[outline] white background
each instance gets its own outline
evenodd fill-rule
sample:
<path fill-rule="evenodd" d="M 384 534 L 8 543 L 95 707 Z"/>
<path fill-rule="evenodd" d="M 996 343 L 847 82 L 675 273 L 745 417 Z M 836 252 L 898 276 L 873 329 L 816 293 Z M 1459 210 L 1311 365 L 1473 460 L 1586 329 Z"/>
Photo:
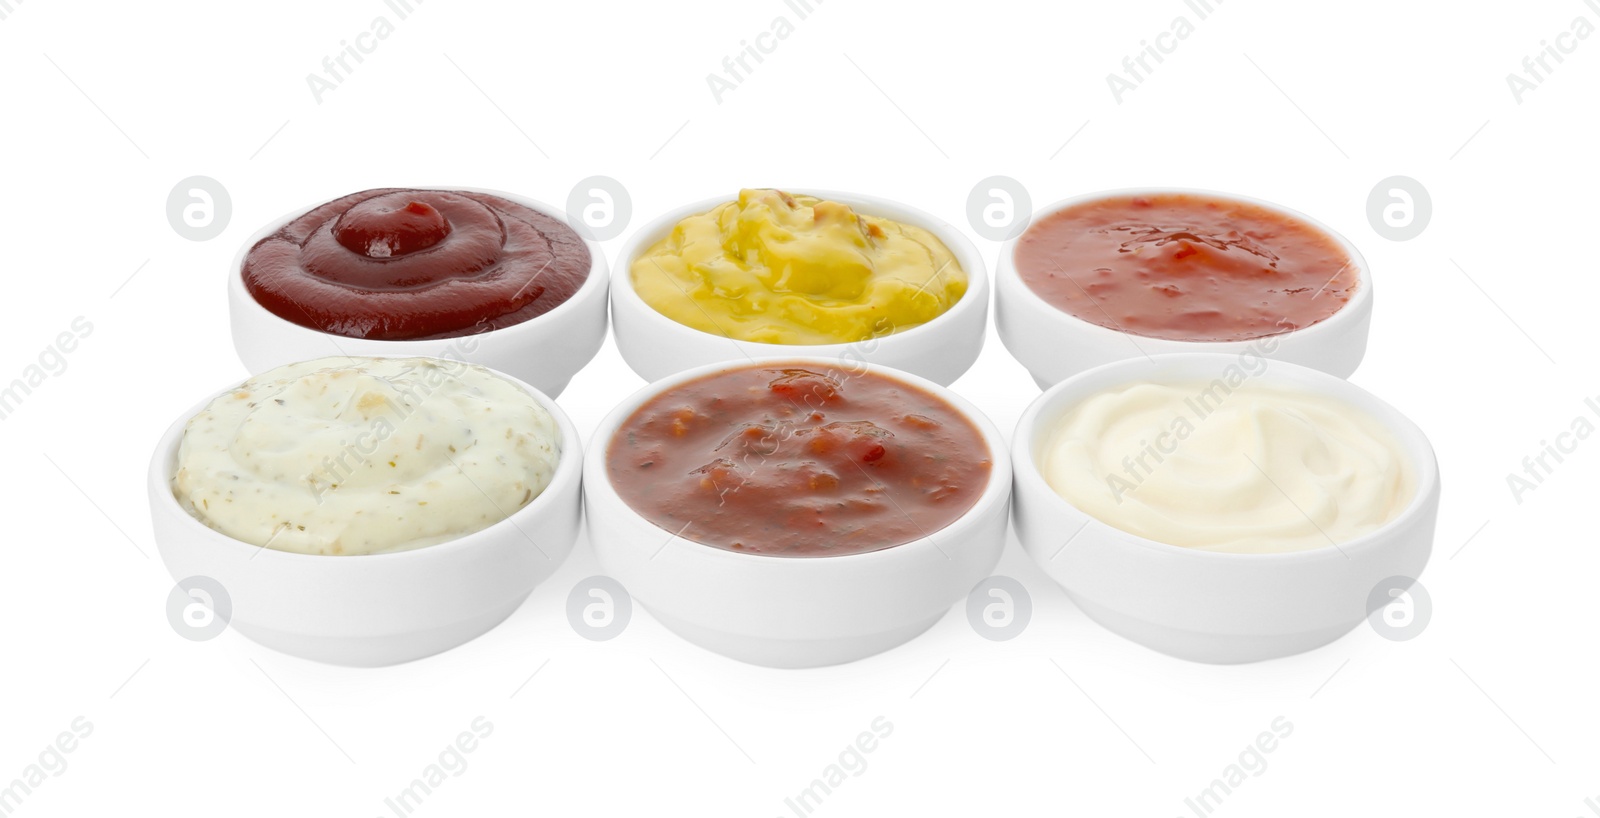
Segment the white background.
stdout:
<path fill-rule="evenodd" d="M 1505 78 L 1581 15 L 1600 25 L 1600 11 L 1577 0 L 1500 5 L 1227 1 L 1118 105 L 1105 78 L 1188 9 L 1181 3 L 928 4 L 829 0 L 802 22 L 779 0 L 707 3 L 425 3 L 319 104 L 305 78 L 388 9 L 380 2 L 11 3 L 0 29 L 0 214 L 5 259 L 0 383 L 18 376 L 79 315 L 95 327 L 77 352 L 0 425 L 4 486 L 0 786 L 19 774 L 79 715 L 95 730 L 15 814 L 375 815 L 479 715 L 496 728 L 417 815 L 776 815 L 880 715 L 895 731 L 816 811 L 823 816 L 996 814 L 1175 815 L 1279 715 L 1295 730 L 1217 815 L 1591 815 L 1583 800 L 1599 796 L 1594 518 L 1600 442 L 1586 442 L 1519 505 L 1505 480 L 1600 395 L 1596 372 L 1595 115 L 1600 36 L 1591 36 L 1518 104 Z M 1405 411 L 1432 436 L 1445 482 L 1436 546 L 1425 575 L 1435 618 L 1416 641 L 1391 643 L 1366 627 L 1305 656 L 1232 668 L 1183 663 L 1131 644 L 1088 622 L 1012 543 L 997 570 L 1024 582 L 1036 603 L 1033 624 L 1011 643 L 979 639 L 959 608 L 908 646 L 847 666 L 792 673 L 746 666 L 686 645 L 641 612 L 621 638 L 594 644 L 573 633 L 563 612 L 568 590 L 598 569 L 586 541 L 505 625 L 453 652 L 395 668 L 352 671 L 274 654 L 232 633 L 198 645 L 175 635 L 163 611 L 172 582 L 155 555 L 144 494 L 144 468 L 159 433 L 197 399 L 246 376 L 230 347 L 222 281 L 240 242 L 265 222 L 293 208 L 373 186 L 455 185 L 499 188 L 560 205 L 579 178 L 612 175 L 632 191 L 636 224 L 677 204 L 752 186 L 856 190 L 899 199 L 965 226 L 967 192 L 992 173 L 1021 179 L 1038 205 L 1084 191 L 1134 185 L 1194 186 L 1249 194 L 1309 212 L 1357 242 L 1375 271 L 1377 303 L 1368 358 L 1352 379 Z M 992 335 L 977 366 L 953 386 L 1009 430 L 1037 388 Z M 233 195 L 233 222 L 217 240 L 191 243 L 168 226 L 164 201 L 176 181 L 198 173 L 219 179 Z M 1434 220 L 1418 239 L 1391 243 L 1367 224 L 1366 195 L 1393 173 L 1418 178 L 1433 194 Z M 583 432 L 640 384 L 609 343 L 559 400 Z M 782 14 L 797 30 L 719 105 L 705 78 Z"/>

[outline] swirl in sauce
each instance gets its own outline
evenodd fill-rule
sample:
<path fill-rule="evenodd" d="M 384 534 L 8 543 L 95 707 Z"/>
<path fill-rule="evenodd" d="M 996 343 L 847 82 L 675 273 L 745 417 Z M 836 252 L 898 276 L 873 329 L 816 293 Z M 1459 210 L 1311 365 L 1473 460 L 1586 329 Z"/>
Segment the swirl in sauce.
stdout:
<path fill-rule="evenodd" d="M 265 309 L 290 322 L 336 335 L 377 340 L 411 340 L 457 337 L 510 326 L 537 317 L 569 299 L 586 280 L 592 261 L 587 246 L 569 226 L 552 217 L 494 195 L 461 191 L 381 189 L 352 194 L 314 208 L 256 244 L 245 256 L 241 272 L 247 290 Z"/>

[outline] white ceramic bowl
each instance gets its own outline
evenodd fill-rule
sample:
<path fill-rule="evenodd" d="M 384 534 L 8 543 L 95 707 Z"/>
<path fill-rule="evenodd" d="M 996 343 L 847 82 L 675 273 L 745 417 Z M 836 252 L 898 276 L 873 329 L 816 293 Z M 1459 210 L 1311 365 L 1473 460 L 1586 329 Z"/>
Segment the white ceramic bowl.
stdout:
<path fill-rule="evenodd" d="M 860 659 L 898 646 L 926 630 L 994 569 L 1005 543 L 1011 467 L 1004 439 L 994 425 L 970 403 L 928 380 L 873 364 L 855 368 L 908 383 L 943 398 L 974 423 L 990 450 L 993 466 L 990 481 L 971 509 L 946 528 L 901 545 L 868 553 L 823 557 L 781 557 L 734 552 L 680 538 L 647 520 L 620 498 L 607 476 L 606 456 L 613 433 L 646 402 L 669 389 L 711 374 L 753 365 L 743 360 L 697 367 L 649 385 L 622 402 L 598 425 L 585 461 L 585 493 L 591 537 L 601 567 L 667 627 L 689 641 L 713 651 L 751 664 L 792 668 L 831 665 Z M 830 367 L 834 361 L 787 356 L 758 362 Z"/>
<path fill-rule="evenodd" d="M 175 580 L 204 575 L 222 584 L 233 607 L 229 626 L 262 645 L 303 658 L 340 665 L 381 666 L 414 660 L 456 647 L 488 631 L 515 611 L 538 583 L 549 577 L 569 554 L 581 522 L 582 447 L 575 427 L 552 399 L 515 379 L 555 418 L 561 435 L 562 454 L 550 484 L 540 495 L 502 521 L 455 540 L 408 551 L 360 556 L 311 555 L 261 548 L 229 537 L 199 522 L 179 505 L 171 488 L 179 445 L 187 422 L 217 396 L 201 401 L 175 421 L 158 444 L 148 471 L 148 489 L 155 539 L 164 563 Z"/>
<path fill-rule="evenodd" d="M 1400 515 L 1375 532 L 1334 546 L 1281 554 L 1239 554 L 1190 549 L 1145 539 L 1092 518 L 1052 491 L 1036 464 L 1054 422 L 1077 403 L 1098 392 L 1137 381 L 1212 380 L 1237 356 L 1191 354 L 1132 359 L 1100 367 L 1065 380 L 1038 397 L 1022 416 L 1014 436 L 1014 520 L 1021 545 L 1088 616 L 1114 632 L 1153 649 L 1184 659 L 1214 663 L 1252 662 L 1307 651 L 1335 640 L 1366 620 L 1369 593 L 1382 581 L 1392 577 L 1418 578 L 1430 555 L 1441 485 L 1434 453 L 1424 433 L 1395 409 L 1351 383 L 1314 369 L 1273 361 L 1257 379 L 1336 398 L 1371 415 L 1392 432 L 1416 470 L 1416 497 Z"/>
<path fill-rule="evenodd" d="M 1190 194 L 1253 204 L 1309 224 L 1335 240 L 1348 256 L 1360 277 L 1353 297 L 1329 318 L 1307 327 L 1256 340 L 1207 342 L 1168 340 L 1122 332 L 1080 319 L 1047 303 L 1020 278 L 1014 259 L 1018 238 L 1009 239 L 1001 248 L 996 275 L 996 321 L 999 337 L 1013 356 L 1027 368 L 1041 388 L 1046 389 L 1065 378 L 1103 364 L 1124 359 L 1178 353 L 1210 353 L 1237 354 L 1253 347 L 1274 359 L 1303 365 L 1347 379 L 1357 368 L 1365 353 L 1373 302 L 1373 287 L 1369 267 L 1357 248 L 1336 231 L 1301 213 L 1272 203 L 1240 195 L 1193 189 L 1148 188 L 1104 191 L 1061 200 L 1036 212 L 1034 222 L 1068 207 L 1120 196 L 1167 194 Z"/>
<path fill-rule="evenodd" d="M 976 361 L 985 339 L 989 296 L 986 268 L 976 248 L 959 229 L 925 212 L 893 201 L 867 195 L 821 190 L 797 190 L 791 192 L 843 203 L 862 213 L 924 228 L 942 241 L 969 276 L 969 290 L 947 311 L 928 323 L 882 337 L 861 342 L 819 345 L 787 345 L 740 341 L 680 324 L 649 306 L 632 286 L 631 264 L 640 253 L 664 237 L 684 218 L 704 213 L 731 200 L 726 197 L 706 199 L 670 211 L 640 228 L 623 245 L 611 291 L 612 317 L 619 353 L 635 372 L 650 382 L 682 370 L 707 364 L 753 358 L 800 356 L 831 359 L 836 363 L 866 362 L 904 370 L 944 385 L 952 383 Z"/>
<path fill-rule="evenodd" d="M 595 242 L 584 239 L 592 260 L 586 280 L 571 298 L 534 319 L 487 332 L 455 338 L 424 340 L 384 340 L 362 339 L 327 333 L 285 320 L 260 305 L 245 288 L 241 271 L 245 256 L 255 244 L 281 229 L 285 224 L 326 203 L 321 201 L 278 218 L 249 238 L 239 250 L 228 273 L 228 294 L 232 335 L 237 354 L 252 375 L 294 362 L 335 355 L 386 357 L 437 357 L 474 363 L 502 372 L 532 385 L 549 396 L 559 396 L 573 376 L 594 357 L 606 337 L 608 269 L 601 247 Z M 497 196 L 532 209 L 568 224 L 566 215 L 556 208 L 512 194 L 483 188 L 425 186 L 411 189 L 473 192 Z"/>

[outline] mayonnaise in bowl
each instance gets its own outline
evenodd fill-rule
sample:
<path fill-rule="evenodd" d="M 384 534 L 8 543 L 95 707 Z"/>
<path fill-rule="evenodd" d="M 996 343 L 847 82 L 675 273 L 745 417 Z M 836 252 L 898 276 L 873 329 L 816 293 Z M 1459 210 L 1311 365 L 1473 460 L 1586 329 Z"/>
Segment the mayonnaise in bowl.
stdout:
<path fill-rule="evenodd" d="M 1077 508 L 1108 525 L 1154 541 L 1194 549 L 1242 553 L 1280 553 L 1334 546 L 1378 530 L 1406 510 L 1416 494 L 1416 471 L 1394 436 L 1368 413 L 1335 398 L 1290 386 L 1246 380 L 1228 387 L 1220 382 L 1138 382 L 1100 391 L 1070 408 L 1049 430 L 1039 457 L 1040 472 L 1050 488 Z"/>

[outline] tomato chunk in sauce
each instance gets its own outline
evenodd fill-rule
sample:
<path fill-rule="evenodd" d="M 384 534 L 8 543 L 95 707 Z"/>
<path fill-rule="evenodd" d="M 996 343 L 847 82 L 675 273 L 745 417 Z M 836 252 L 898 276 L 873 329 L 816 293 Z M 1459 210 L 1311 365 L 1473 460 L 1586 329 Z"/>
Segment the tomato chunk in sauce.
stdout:
<path fill-rule="evenodd" d="M 857 554 L 894 547 L 940 531 L 970 509 L 987 486 L 993 465 L 989 449 L 977 427 L 945 400 L 922 389 L 876 373 L 839 374 L 798 362 L 794 366 L 763 364 L 717 373 L 675 387 L 647 402 L 622 424 L 608 445 L 607 464 L 611 483 L 631 508 L 666 531 L 712 547 L 770 556 L 811 557 Z"/>

